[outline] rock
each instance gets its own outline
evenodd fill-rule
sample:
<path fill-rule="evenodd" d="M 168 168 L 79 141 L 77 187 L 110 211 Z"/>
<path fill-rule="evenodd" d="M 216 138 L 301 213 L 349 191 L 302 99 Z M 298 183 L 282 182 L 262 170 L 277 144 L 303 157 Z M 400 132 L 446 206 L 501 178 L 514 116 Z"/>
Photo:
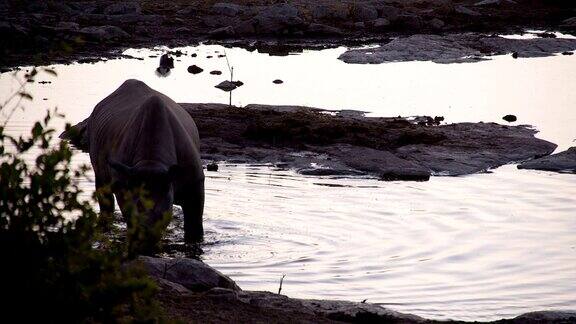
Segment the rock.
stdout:
<path fill-rule="evenodd" d="M 217 3 L 215 4 L 214 4 L 211 10 L 212 13 L 218 15 L 222 15 L 232 17 L 234 17 L 244 13 L 247 9 L 245 6 L 235 4 L 231 3 Z"/>
<path fill-rule="evenodd" d="M 388 180 L 399 179 L 424 180 L 430 175 L 460 175 L 480 172 L 506 164 L 548 155 L 555 150 L 557 145 L 534 137 L 535 131 L 524 126 L 508 126 L 491 123 L 463 123 L 434 126 L 419 126 L 404 118 L 382 118 L 355 116 L 349 117 L 327 114 L 325 110 L 295 106 L 248 105 L 242 108 L 230 107 L 221 104 L 218 109 L 205 104 L 181 104 L 191 114 L 199 128 L 206 130 L 202 137 L 204 148 L 211 153 L 202 159 L 217 160 L 244 160 L 256 163 L 282 163 L 300 172 L 310 174 L 334 174 L 339 171 L 348 174 L 365 173 Z M 430 120 L 434 125 L 435 119 L 430 117 L 425 119 L 425 125 Z M 321 166 L 310 169 L 312 163 Z"/>
<path fill-rule="evenodd" d="M 422 18 L 417 15 L 411 14 L 402 14 L 404 15 L 399 15 L 396 21 L 396 24 L 403 28 L 404 28 L 411 31 L 418 31 L 422 29 L 423 29 L 424 25 Z"/>
<path fill-rule="evenodd" d="M 561 26 L 566 27 L 576 27 L 576 17 L 571 17 L 573 18 L 570 18 L 563 20 Z"/>
<path fill-rule="evenodd" d="M 314 20 L 343 20 L 347 19 L 349 12 L 348 7 L 344 4 L 337 3 L 333 3 L 329 5 L 319 4 L 321 5 L 316 5 L 310 9 L 312 16 Z"/>
<path fill-rule="evenodd" d="M 195 65 L 192 65 L 187 68 L 187 71 L 192 74 L 198 74 L 202 72 L 203 70 L 203 69 Z"/>
<path fill-rule="evenodd" d="M 218 164 L 214 163 L 211 163 L 207 165 L 207 171 L 211 171 L 215 172 L 218 171 Z"/>
<path fill-rule="evenodd" d="M 163 54 L 160 58 L 159 66 L 165 68 L 170 69 L 174 68 L 174 59 L 168 54 Z"/>
<path fill-rule="evenodd" d="M 338 28 L 322 24 L 313 23 L 308 26 L 308 30 L 307 30 L 309 34 L 322 36 L 341 35 L 343 34 L 341 30 Z"/>
<path fill-rule="evenodd" d="M 283 82 L 283 81 L 279 79 L 277 79 L 273 80 L 273 83 L 276 84 L 282 84 Z"/>
<path fill-rule="evenodd" d="M 235 29 L 231 26 L 228 26 L 219 28 L 213 30 L 208 33 L 210 37 L 215 38 L 225 38 L 234 36 L 236 34 Z"/>
<path fill-rule="evenodd" d="M 237 35 L 241 35 L 244 36 L 249 35 L 253 35 L 256 31 L 256 27 L 254 26 L 256 22 L 252 19 L 251 20 L 243 21 L 239 23 L 233 27 Z"/>
<path fill-rule="evenodd" d="M 233 82 L 231 82 L 227 80 L 226 80 L 224 81 L 223 81 L 217 85 L 215 87 L 227 92 L 231 91 L 237 88 L 238 86 Z"/>
<path fill-rule="evenodd" d="M 476 6 L 490 6 L 495 5 L 512 4 L 516 4 L 516 2 L 512 0 L 483 0 L 473 4 Z"/>
<path fill-rule="evenodd" d="M 515 59 L 517 59 L 519 56 L 518 52 L 514 52 L 510 55 Z"/>
<path fill-rule="evenodd" d="M 209 73 L 212 75 L 221 75 L 222 73 L 222 72 L 218 70 L 214 70 Z"/>
<path fill-rule="evenodd" d="M 197 53 L 193 53 L 189 56 L 193 57 L 197 57 Z"/>
<path fill-rule="evenodd" d="M 88 27 L 81 28 L 79 32 L 84 35 L 89 39 L 96 41 L 100 41 L 121 40 L 126 39 L 130 37 L 130 35 L 120 28 L 115 26 L 92 26 Z"/>
<path fill-rule="evenodd" d="M 299 16 L 299 11 L 293 4 L 275 4 L 263 8 L 251 21 L 252 26 L 260 33 L 265 34 L 289 34 L 304 26 L 303 21 Z"/>
<path fill-rule="evenodd" d="M 567 150 L 559 153 L 525 162 L 517 166 L 520 169 L 528 169 L 550 171 L 572 173 L 576 173 L 576 147 L 572 147 Z"/>
<path fill-rule="evenodd" d="M 555 323 L 559 324 L 570 323 L 576 323 L 576 311 L 536 311 L 523 314 L 513 319 L 516 323 Z"/>
<path fill-rule="evenodd" d="M 131 2 L 124 1 L 120 2 L 117 2 L 110 5 L 105 8 L 103 12 L 106 15 L 113 15 L 134 14 L 140 14 L 141 12 L 141 8 L 139 3 L 137 2 Z"/>
<path fill-rule="evenodd" d="M 357 23 L 353 23 L 353 27 L 357 29 L 364 29 L 365 27 L 365 23 L 363 22 L 355 22 Z"/>
<path fill-rule="evenodd" d="M 367 21 L 374 20 L 378 18 L 378 12 L 375 7 L 366 4 L 356 3 L 351 10 L 350 15 L 353 21 Z"/>
<path fill-rule="evenodd" d="M 238 81 L 232 81 L 232 83 L 233 83 L 238 87 L 242 86 L 244 83 L 242 81 L 236 80 Z"/>
<path fill-rule="evenodd" d="M 143 265 L 151 277 L 162 279 L 178 284 L 192 291 L 206 291 L 216 287 L 230 289 L 236 291 L 240 290 L 233 280 L 216 270 L 202 262 L 197 260 L 185 258 L 176 258 L 172 259 L 151 257 L 145 256 L 141 256 L 136 260 Z"/>
<path fill-rule="evenodd" d="M 396 312 L 374 304 L 344 301 L 326 300 L 313 300 L 290 298 L 286 296 L 270 292 L 252 291 L 237 291 L 239 301 L 247 304 L 266 309 L 271 309 L 285 311 L 291 313 L 300 313 L 313 314 L 327 318 L 334 321 L 356 323 L 370 322 L 371 323 L 421 323 L 426 320 L 418 316 Z"/>
<path fill-rule="evenodd" d="M 389 26 L 390 26 L 390 22 L 388 19 L 384 18 L 378 18 L 370 22 L 371 25 L 374 29 L 379 30 L 383 29 Z"/>
<path fill-rule="evenodd" d="M 517 121 L 517 117 L 515 115 L 511 115 L 509 114 L 510 115 L 505 115 L 502 119 L 508 122 L 513 122 Z"/>
<path fill-rule="evenodd" d="M 164 291 L 169 293 L 175 295 L 183 296 L 191 294 L 191 291 L 182 285 L 165 279 L 163 278 L 155 278 L 155 281 L 159 288 Z"/>
<path fill-rule="evenodd" d="M 401 10 L 394 6 L 386 5 L 381 5 L 377 7 L 378 15 L 379 17 L 384 18 L 392 22 L 396 21 L 398 17 L 401 13 Z"/>
<path fill-rule="evenodd" d="M 435 18 L 434 18 L 428 22 L 429 25 L 432 29 L 439 30 L 443 29 L 445 27 L 445 23 L 441 19 Z"/>
<path fill-rule="evenodd" d="M 567 56 L 575 54 L 574 53 L 569 51 L 565 51 L 561 53 L 563 54 L 561 55 L 567 55 Z"/>
<path fill-rule="evenodd" d="M 468 16 L 477 17 L 481 15 L 479 12 L 475 11 L 464 6 L 460 5 L 455 7 L 455 11 L 460 14 Z"/>
<path fill-rule="evenodd" d="M 207 296 L 210 298 L 216 299 L 224 301 L 231 301 L 238 300 L 239 296 L 238 295 L 238 291 L 237 291 L 230 289 L 216 287 L 209 290 L 209 291 L 205 292 L 205 296 Z"/>
<path fill-rule="evenodd" d="M 552 33 L 544 32 L 540 32 L 542 33 L 535 33 L 535 35 L 539 36 L 537 37 L 546 38 L 557 38 L 556 34 Z"/>
<path fill-rule="evenodd" d="M 524 57 L 541 57 L 548 56 L 563 52 L 576 50 L 576 39 L 554 38 L 512 39 L 502 37 L 464 34 L 451 34 L 447 35 L 416 35 L 395 39 L 388 43 L 375 48 L 353 49 L 347 51 L 340 55 L 339 59 L 347 63 L 370 64 L 399 61 L 431 61 L 439 63 L 468 62 L 475 62 L 488 59 L 487 55 L 500 55 L 510 53 L 518 53 L 516 55 Z"/>

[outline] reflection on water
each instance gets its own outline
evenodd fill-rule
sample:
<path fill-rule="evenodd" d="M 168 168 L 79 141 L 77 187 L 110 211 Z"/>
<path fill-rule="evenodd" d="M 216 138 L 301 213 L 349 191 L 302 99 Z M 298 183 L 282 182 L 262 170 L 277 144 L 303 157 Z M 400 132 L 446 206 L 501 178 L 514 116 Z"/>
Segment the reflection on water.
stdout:
<path fill-rule="evenodd" d="M 276 290 L 281 274 L 286 274 L 282 291 L 293 297 L 328 298 L 375 302 L 398 310 L 438 319 L 486 320 L 512 316 L 531 310 L 576 308 L 576 220 L 573 215 L 576 204 L 576 177 L 572 175 L 516 170 L 515 166 L 500 167 L 494 173 L 459 177 L 435 177 L 424 183 L 308 177 L 264 166 L 223 165 L 217 173 L 207 171 L 206 225 L 207 237 L 202 258 L 236 280 L 243 289 Z M 394 63 L 379 65 L 348 65 L 336 59 L 344 48 L 332 49 L 285 57 L 271 57 L 235 48 L 225 50 L 236 75 L 245 84 L 233 92 L 232 103 L 238 105 L 253 103 L 304 105 L 335 109 L 361 109 L 383 116 L 408 115 L 444 115 L 447 121 L 500 121 L 503 115 L 516 114 L 520 123 L 532 124 L 542 131 L 539 136 L 559 144 L 561 150 L 574 145 L 576 116 L 576 56 L 564 56 L 515 60 L 508 56 L 473 64 L 443 65 L 424 62 Z M 18 112 L 8 126 L 8 132 L 21 133 L 28 130 L 36 119 L 44 116 L 44 108 L 57 106 L 71 122 L 78 122 L 88 116 L 95 104 L 127 78 L 138 78 L 180 102 L 229 102 L 229 94 L 213 87 L 228 78 L 225 58 L 206 59 L 207 54 L 225 51 L 220 46 L 201 46 L 196 48 L 183 48 L 189 54 L 176 59 L 175 67 L 167 77 L 159 78 L 154 74 L 159 58 L 149 58 L 150 50 L 132 50 L 128 52 L 145 60 L 124 60 L 56 67 L 59 78 L 41 77 L 50 84 L 30 84 L 29 88 L 36 98 L 24 112 Z M 0 76 L 1 98 L 10 93 L 16 86 L 9 73 Z M 191 63 L 202 67 L 205 73 L 191 75 L 185 70 Z M 81 183 L 89 195 L 93 189 L 92 179 Z M 76 163 L 89 163 L 88 155 L 78 154 Z M 209 75 L 208 70 L 223 70 L 223 76 Z M 279 86 L 271 82 L 278 77 L 286 82 Z M 189 56 L 193 51 L 202 54 L 194 58 Z M 176 232 L 174 245 L 182 234 Z"/>

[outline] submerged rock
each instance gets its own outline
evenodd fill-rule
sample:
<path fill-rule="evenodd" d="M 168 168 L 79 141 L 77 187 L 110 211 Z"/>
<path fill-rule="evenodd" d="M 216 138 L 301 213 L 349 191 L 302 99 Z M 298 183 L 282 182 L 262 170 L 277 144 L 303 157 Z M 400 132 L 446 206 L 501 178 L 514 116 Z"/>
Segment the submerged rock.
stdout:
<path fill-rule="evenodd" d="M 226 80 L 224 81 L 223 81 L 217 85 L 215 87 L 227 92 L 231 91 L 237 88 L 238 86 L 233 82 Z"/>
<path fill-rule="evenodd" d="M 572 147 L 565 151 L 548 156 L 525 162 L 519 165 L 518 164 L 518 169 L 528 169 L 548 171 L 562 172 L 569 173 L 576 173 L 576 147 Z"/>
<path fill-rule="evenodd" d="M 198 74 L 204 71 L 203 70 L 203 69 L 195 65 L 192 65 L 187 68 L 187 71 L 192 74 Z"/>
<path fill-rule="evenodd" d="M 517 121 L 517 117 L 515 115 L 511 115 L 509 114 L 510 115 L 505 115 L 502 119 L 508 122 L 513 122 Z"/>

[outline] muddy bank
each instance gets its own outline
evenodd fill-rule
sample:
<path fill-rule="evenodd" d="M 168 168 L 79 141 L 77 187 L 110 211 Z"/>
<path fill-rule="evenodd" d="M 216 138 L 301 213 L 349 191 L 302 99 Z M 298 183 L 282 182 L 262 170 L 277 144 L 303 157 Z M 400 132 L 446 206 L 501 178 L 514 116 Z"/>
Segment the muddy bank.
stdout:
<path fill-rule="evenodd" d="M 0 68 L 4 69 L 21 65 L 66 62 L 79 59 L 91 60 L 106 56 L 118 56 L 121 49 L 132 47 L 148 47 L 158 45 L 190 45 L 202 41 L 234 42 L 238 46 L 266 49 L 289 46 L 299 48 L 306 46 L 331 46 L 339 44 L 352 44 L 362 39 L 383 39 L 397 35 L 474 31 L 479 32 L 515 32 L 530 28 L 554 29 L 573 33 L 576 29 L 576 20 L 572 5 L 566 1 L 535 1 L 421 0 L 399 1 L 366 0 L 362 1 L 302 0 L 279 3 L 265 0 L 181 1 L 157 1 L 141 0 L 119 1 L 26 1 L 0 0 L 0 31 L 3 36 L 0 42 Z"/>
<path fill-rule="evenodd" d="M 318 175 L 350 175 L 367 174 L 386 180 L 426 180 L 432 175 L 461 175 L 481 172 L 507 163 L 523 161 L 550 154 L 556 148 L 555 144 L 534 137 L 535 131 L 523 126 L 508 126 L 491 123 L 465 123 L 438 125 L 441 118 L 421 118 L 414 120 L 399 117 L 389 118 L 365 117 L 360 113 L 329 111 L 306 107 L 251 105 L 241 108 L 218 104 L 181 104 L 191 114 L 198 126 L 202 143 L 203 158 L 207 160 L 256 163 L 271 163 L 281 168 L 292 168 L 303 174 Z"/>
<path fill-rule="evenodd" d="M 149 257 L 141 257 L 138 259 L 158 284 L 160 291 L 157 297 L 167 313 L 171 318 L 188 322 L 226 323 L 233 322 L 268 323 L 330 323 L 353 322 L 404 323 L 444 323 L 439 321 L 428 320 L 418 316 L 394 311 L 374 304 L 363 302 L 299 299 L 292 298 L 276 293 L 260 291 L 244 291 L 226 276 L 200 261 L 183 258 L 170 259 Z M 547 311 L 523 314 L 513 319 L 495 321 L 489 323 L 573 323 L 576 319 L 576 312 L 564 312 Z M 453 323 L 467 323 L 458 321 Z"/>
<path fill-rule="evenodd" d="M 545 38 L 523 39 L 512 39 L 496 36 L 488 36 L 477 34 L 424 35 L 422 34 L 398 38 L 378 47 L 363 49 L 351 49 L 340 55 L 339 59 L 347 63 L 366 64 L 373 64 L 404 61 L 432 61 L 438 63 L 455 63 L 476 62 L 488 59 L 491 55 L 513 54 L 515 58 L 524 57 L 543 57 L 561 53 L 571 54 L 576 48 L 576 39 Z"/>

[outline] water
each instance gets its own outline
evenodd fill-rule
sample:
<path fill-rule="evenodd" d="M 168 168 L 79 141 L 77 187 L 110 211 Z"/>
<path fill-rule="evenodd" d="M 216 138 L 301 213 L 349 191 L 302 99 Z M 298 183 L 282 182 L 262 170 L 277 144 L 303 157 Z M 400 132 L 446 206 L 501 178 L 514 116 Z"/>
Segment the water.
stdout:
<path fill-rule="evenodd" d="M 374 180 L 302 176 L 290 171 L 278 171 L 265 166 L 223 165 L 217 173 L 207 172 L 204 261 L 231 276 L 244 289 L 277 291 L 281 275 L 286 274 L 282 292 L 293 297 L 341 299 L 379 303 L 393 309 L 436 319 L 492 320 L 536 310 L 576 308 L 576 219 L 576 175 L 519 170 L 512 165 L 496 169 L 493 173 L 456 177 L 434 177 L 428 182 L 382 182 Z M 447 122 L 466 121 L 501 121 L 505 114 L 517 114 L 519 124 L 533 124 L 541 131 L 537 136 L 559 144 L 559 151 L 575 145 L 576 99 L 576 56 L 564 56 L 515 60 L 508 56 L 473 64 L 444 65 L 425 62 L 394 63 L 379 65 L 349 65 L 335 59 L 346 49 L 339 48 L 282 57 L 273 57 L 236 48 L 225 49 L 236 78 L 246 83 L 230 95 L 212 87 L 228 77 L 226 59 L 205 57 L 225 52 L 219 45 L 183 48 L 189 54 L 196 52 L 198 57 L 182 56 L 169 76 L 161 78 L 153 73 L 159 59 L 147 57 L 156 52 L 149 50 L 129 50 L 128 54 L 140 56 L 145 60 L 114 60 L 105 62 L 54 66 L 60 75 L 56 78 L 43 75 L 36 80 L 51 80 L 50 84 L 29 84 L 28 89 L 36 96 L 23 112 L 17 111 L 8 125 L 8 132 L 22 133 L 44 114 L 45 108 L 57 106 L 73 124 L 87 117 L 96 103 L 129 78 L 137 78 L 180 102 L 219 102 L 240 105 L 254 103 L 303 105 L 334 109 L 361 109 L 380 116 L 444 115 Z M 17 84 L 9 73 L 0 75 L 1 98 L 12 92 Z M 189 64 L 197 64 L 206 71 L 193 76 L 185 71 Z M 87 179 L 82 185 L 89 195 L 95 185 Z M 89 163 L 87 154 L 76 157 L 77 163 Z M 224 74 L 216 77 L 207 73 L 216 68 Z M 271 83 L 277 77 L 285 81 L 281 86 Z"/>

